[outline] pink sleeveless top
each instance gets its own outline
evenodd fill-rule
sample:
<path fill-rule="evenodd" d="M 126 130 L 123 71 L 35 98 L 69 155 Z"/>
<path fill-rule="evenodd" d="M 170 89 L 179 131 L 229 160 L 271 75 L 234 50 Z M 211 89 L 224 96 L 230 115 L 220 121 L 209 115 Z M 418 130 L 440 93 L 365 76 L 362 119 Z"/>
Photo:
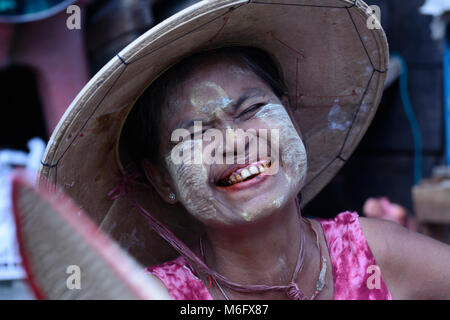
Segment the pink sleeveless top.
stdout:
<path fill-rule="evenodd" d="M 358 218 L 358 214 L 353 212 L 344 212 L 330 220 L 318 219 L 323 229 L 331 258 L 335 300 L 391 300 L 392 298 L 379 269 L 377 269 L 375 259 L 362 231 Z M 203 283 L 194 273 L 188 262 L 184 257 L 180 256 L 174 260 L 155 266 L 147 267 L 146 271 L 156 276 L 162 280 L 168 289 L 172 297 L 177 300 L 212 300 L 211 296 Z"/>

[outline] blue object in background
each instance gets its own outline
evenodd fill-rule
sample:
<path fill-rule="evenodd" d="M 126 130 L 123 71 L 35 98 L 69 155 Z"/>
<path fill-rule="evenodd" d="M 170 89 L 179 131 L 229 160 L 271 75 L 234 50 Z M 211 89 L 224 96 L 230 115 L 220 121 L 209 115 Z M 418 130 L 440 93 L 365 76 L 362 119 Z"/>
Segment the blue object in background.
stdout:
<path fill-rule="evenodd" d="M 443 58 L 443 68 L 444 102 L 444 112 L 445 134 L 445 143 L 446 165 L 449 166 L 450 164 L 450 33 L 450 27 L 446 34 L 444 47 Z"/>
<path fill-rule="evenodd" d="M 403 107 L 405 113 L 408 120 L 413 137 L 414 143 L 414 184 L 418 184 L 422 178 L 422 151 L 423 147 L 422 142 L 422 138 L 419 125 L 410 100 L 408 90 L 408 70 L 407 65 L 403 57 L 398 54 L 394 53 L 390 55 L 399 59 L 400 65 L 400 73 L 399 78 L 400 94 Z"/>

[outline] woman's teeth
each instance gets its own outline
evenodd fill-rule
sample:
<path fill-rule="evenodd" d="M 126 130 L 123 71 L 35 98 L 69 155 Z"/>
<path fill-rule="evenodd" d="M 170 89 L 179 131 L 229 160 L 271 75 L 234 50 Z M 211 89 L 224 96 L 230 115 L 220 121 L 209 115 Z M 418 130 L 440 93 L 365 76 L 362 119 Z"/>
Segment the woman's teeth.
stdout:
<path fill-rule="evenodd" d="M 244 168 L 239 169 L 232 173 L 226 178 L 221 180 L 218 185 L 225 186 L 229 186 L 242 182 L 247 179 L 254 176 L 258 175 L 263 172 L 270 167 L 270 161 L 266 161 L 250 165 Z"/>

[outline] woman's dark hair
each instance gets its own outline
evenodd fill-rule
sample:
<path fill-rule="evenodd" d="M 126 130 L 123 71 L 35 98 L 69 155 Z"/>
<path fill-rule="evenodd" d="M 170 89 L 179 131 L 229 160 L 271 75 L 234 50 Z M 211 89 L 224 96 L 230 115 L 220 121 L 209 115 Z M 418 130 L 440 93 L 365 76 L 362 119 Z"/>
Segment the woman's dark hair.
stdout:
<path fill-rule="evenodd" d="M 175 88 L 185 80 L 195 69 L 202 59 L 216 55 L 227 56 L 247 67 L 269 85 L 277 97 L 281 99 L 283 95 L 287 95 L 287 90 L 281 73 L 269 55 L 260 49 L 248 47 L 226 47 L 212 50 L 199 52 L 184 59 L 168 70 L 146 89 L 136 102 L 127 119 L 123 129 L 119 144 L 122 163 L 128 171 L 137 170 L 143 178 L 142 161 L 147 159 L 154 165 L 162 164 L 160 152 L 160 136 L 162 113 L 163 108 L 169 104 L 169 98 Z"/>

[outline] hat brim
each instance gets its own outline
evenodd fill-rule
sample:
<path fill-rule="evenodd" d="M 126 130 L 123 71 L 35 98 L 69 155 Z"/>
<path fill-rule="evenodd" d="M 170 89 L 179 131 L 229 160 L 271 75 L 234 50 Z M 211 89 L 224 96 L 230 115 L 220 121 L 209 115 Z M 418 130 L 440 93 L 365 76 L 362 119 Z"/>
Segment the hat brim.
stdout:
<path fill-rule="evenodd" d="M 302 191 L 303 204 L 313 198 L 330 180 L 348 159 L 367 129 L 375 113 L 383 91 L 388 58 L 388 47 L 383 29 L 368 28 L 368 19 L 377 19 L 367 13 L 368 6 L 361 1 L 329 0 L 303 1 L 285 0 L 269 1 L 227 0 L 201 1 L 178 13 L 151 29 L 125 48 L 94 76 L 71 104 L 52 135 L 45 154 L 40 174 L 61 187 L 106 231 L 143 263 L 150 264 L 161 262 L 175 256 L 166 243 L 152 233 L 136 209 L 125 196 L 109 201 L 107 195 L 111 190 L 123 190 L 120 175 L 123 170 L 119 158 L 118 143 L 122 127 L 133 104 L 151 82 L 169 67 L 192 53 L 211 48 L 231 46 L 248 46 L 263 49 L 279 64 L 289 91 L 293 115 L 302 133 L 308 156 L 308 172 L 305 186 Z M 181 206 L 167 206 L 146 186 L 133 184 L 131 188 L 145 207 L 188 244 L 192 244 L 202 227 L 188 215 Z"/>
<path fill-rule="evenodd" d="M 71 200 L 62 193 L 58 191 L 50 193 L 44 188 L 35 188 L 31 173 L 21 170 L 16 170 L 12 176 L 12 202 L 17 234 L 17 238 L 21 255 L 31 288 L 37 299 L 171 299 L 170 294 L 161 282 L 143 272 L 143 267 L 139 265 L 113 242 L 108 239 L 103 233 L 97 231 L 97 227 Z"/>

